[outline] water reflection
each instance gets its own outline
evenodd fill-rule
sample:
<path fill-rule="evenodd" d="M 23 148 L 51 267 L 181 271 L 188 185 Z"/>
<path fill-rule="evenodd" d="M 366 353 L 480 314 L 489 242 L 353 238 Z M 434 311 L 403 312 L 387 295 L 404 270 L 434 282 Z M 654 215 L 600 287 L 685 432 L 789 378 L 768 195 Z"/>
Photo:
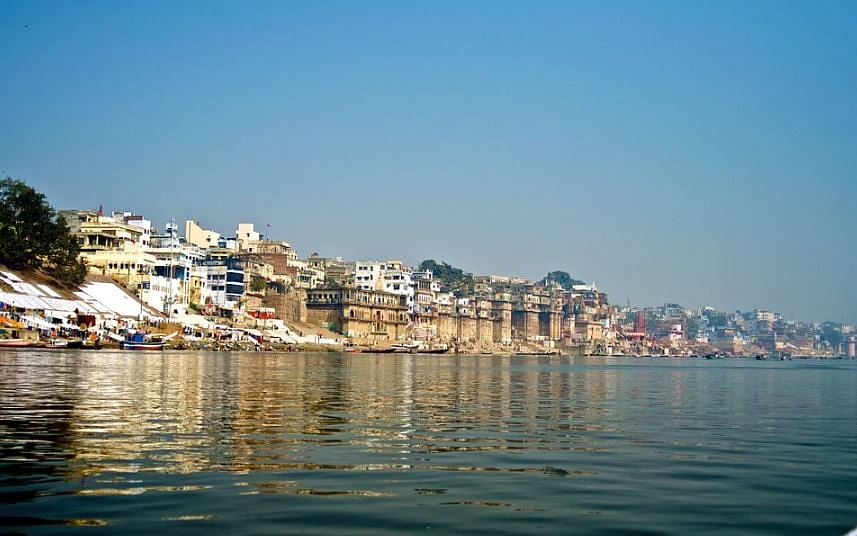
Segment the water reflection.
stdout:
<path fill-rule="evenodd" d="M 644 490 L 653 483 L 672 492 L 696 494 L 709 507 L 763 471 L 776 471 L 769 461 L 792 464 L 813 453 L 806 441 L 814 436 L 830 463 L 854 462 L 857 445 L 843 427 L 857 425 L 855 369 L 846 365 L 841 375 L 788 363 L 788 371 L 754 363 L 731 366 L 701 362 L 592 360 L 555 356 L 537 358 L 307 354 L 242 354 L 11 352 L 0 355 L 0 506 L 33 503 L 49 498 L 69 497 L 67 515 L 53 519 L 16 515 L 1 517 L 7 526 L 110 522 L 107 516 L 80 510 L 76 500 L 144 501 L 166 495 L 200 498 L 197 510 L 159 515 L 160 522 L 226 522 L 205 507 L 224 498 L 307 497 L 329 500 L 409 501 L 407 507 L 479 507 L 555 519 L 560 529 L 568 504 L 561 497 L 578 497 L 576 516 L 592 516 L 613 509 L 651 508 Z M 780 501 L 785 486 L 774 472 L 772 502 Z M 853 463 L 837 477 L 855 477 Z M 129 502 L 126 510 L 110 511 L 122 518 L 134 507 Z M 701 480 L 712 482 L 707 488 L 693 487 Z M 829 415 L 830 403 L 838 404 L 839 411 Z M 812 388 L 797 394 L 800 385 Z"/>
<path fill-rule="evenodd" d="M 102 352 L 97 354 L 21 353 L 4 358 L 0 413 L 3 422 L 2 453 L 5 484 L 16 484 L 13 462 L 29 464 L 22 472 L 29 481 L 42 475 L 61 475 L 68 479 L 82 479 L 104 473 L 194 473 L 204 471 L 254 471 L 278 468 L 409 467 L 429 463 L 431 455 L 448 452 L 537 449 L 558 450 L 593 447 L 586 433 L 609 431 L 607 395 L 615 388 L 615 370 L 607 369 L 576 373 L 561 368 L 570 364 L 567 357 L 515 364 L 510 358 L 477 359 L 467 358 L 422 359 L 400 356 L 167 354 L 147 355 Z M 343 464 L 341 453 L 356 450 L 375 463 Z"/>

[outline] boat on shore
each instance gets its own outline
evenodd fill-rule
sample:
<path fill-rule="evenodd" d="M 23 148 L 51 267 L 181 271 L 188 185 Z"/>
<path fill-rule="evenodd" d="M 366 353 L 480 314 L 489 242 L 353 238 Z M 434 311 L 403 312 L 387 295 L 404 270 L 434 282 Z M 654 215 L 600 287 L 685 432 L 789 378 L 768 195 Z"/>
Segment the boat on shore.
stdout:
<path fill-rule="evenodd" d="M 420 347 L 414 350 L 413 353 L 418 354 L 443 354 L 448 353 L 450 349 L 448 345 L 444 344 L 437 345 L 428 347 Z"/>
<path fill-rule="evenodd" d="M 368 348 L 361 349 L 360 352 L 365 353 L 395 353 L 398 349 L 394 347 L 366 347 Z"/>
<path fill-rule="evenodd" d="M 151 338 L 146 336 L 145 332 L 139 331 L 130 335 L 125 339 L 120 342 L 120 349 L 127 350 L 163 350 L 167 341 L 162 338 Z"/>
<path fill-rule="evenodd" d="M 42 340 L 34 342 L 31 347 L 42 349 L 66 349 L 68 346 L 68 341 L 63 339 L 49 339 L 47 340 Z"/>
<path fill-rule="evenodd" d="M 392 344 L 391 347 L 395 349 L 395 351 L 402 353 L 409 353 L 417 351 L 420 346 L 420 343 L 410 342 L 400 343 Z"/>
<path fill-rule="evenodd" d="M 37 341 L 33 339 L 0 339 L 0 348 L 26 348 L 31 347 L 35 345 Z"/>
<path fill-rule="evenodd" d="M 447 353 L 450 349 L 448 345 L 442 343 L 438 344 L 434 344 L 415 342 L 406 342 L 391 345 L 395 352 L 400 353 L 423 354 L 440 354 Z"/>

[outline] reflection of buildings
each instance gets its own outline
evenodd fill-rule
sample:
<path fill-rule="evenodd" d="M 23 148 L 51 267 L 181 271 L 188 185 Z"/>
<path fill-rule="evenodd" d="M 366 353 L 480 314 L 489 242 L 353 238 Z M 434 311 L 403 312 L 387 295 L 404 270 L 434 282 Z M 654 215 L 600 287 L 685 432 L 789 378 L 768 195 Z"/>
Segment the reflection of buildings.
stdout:
<path fill-rule="evenodd" d="M 67 474 L 72 478 L 108 472 L 158 472 L 183 474 L 204 471 L 259 471 L 296 468 L 389 468 L 425 464 L 426 455 L 515 448 L 595 449 L 597 441 L 587 434 L 608 429 L 616 413 L 634 408 L 616 408 L 614 393 L 625 388 L 618 380 L 642 377 L 601 368 L 575 370 L 569 357 L 473 359 L 459 356 L 427 359 L 413 356 L 375 356 L 251 354 L 145 355 L 106 352 L 80 360 L 71 357 L 62 377 L 38 376 L 36 367 L 10 378 L 20 385 L 38 384 L 39 389 L 21 392 L 19 400 L 4 396 L 0 417 L 4 424 L 30 404 L 38 410 L 56 404 L 63 409 L 49 426 L 56 431 L 55 448 L 66 454 Z M 455 464 L 480 464 L 479 459 L 457 458 Z M 432 465 L 444 464 L 443 457 L 432 457 Z M 58 393 L 54 384 L 66 385 Z M 645 383 L 637 391 L 647 393 Z"/>

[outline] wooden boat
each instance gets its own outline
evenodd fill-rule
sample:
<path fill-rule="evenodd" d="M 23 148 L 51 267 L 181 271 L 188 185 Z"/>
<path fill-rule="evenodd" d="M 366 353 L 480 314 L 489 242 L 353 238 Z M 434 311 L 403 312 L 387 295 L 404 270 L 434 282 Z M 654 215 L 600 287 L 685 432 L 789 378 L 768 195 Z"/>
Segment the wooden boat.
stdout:
<path fill-rule="evenodd" d="M 138 331 L 120 342 L 120 348 L 124 350 L 163 350 L 166 343 L 166 341 L 161 338 L 155 339 L 151 338 L 147 338 L 145 333 Z"/>
<path fill-rule="evenodd" d="M 406 342 L 393 344 L 390 346 L 395 349 L 396 352 L 404 353 L 408 353 L 417 351 L 420 346 L 419 343 L 413 342 Z"/>
<path fill-rule="evenodd" d="M 66 349 L 68 346 L 68 341 L 60 339 L 51 339 L 47 340 L 43 340 L 34 342 L 30 347 L 34 348 L 45 349 Z"/>
<path fill-rule="evenodd" d="M 120 345 L 120 349 L 133 350 L 163 350 L 165 346 L 165 342 L 159 341 L 148 341 L 141 343 L 127 342 Z"/>
<path fill-rule="evenodd" d="M 163 341 L 144 341 L 140 342 L 130 341 L 122 341 L 120 344 L 120 348 L 124 350 L 163 350 L 166 343 Z"/>
<path fill-rule="evenodd" d="M 446 354 L 449 350 L 449 346 L 440 346 L 436 347 L 423 349 L 417 349 L 414 353 L 421 354 Z"/>
<path fill-rule="evenodd" d="M 31 339 L 0 339 L 0 348 L 23 348 L 32 347 L 36 342 L 35 340 Z"/>
<path fill-rule="evenodd" d="M 68 342 L 66 348 L 71 349 L 99 350 L 103 348 L 100 340 L 73 340 Z"/>
<path fill-rule="evenodd" d="M 385 347 L 381 348 L 377 347 L 369 347 L 361 350 L 364 353 L 393 353 L 397 351 L 397 349 L 393 347 Z"/>

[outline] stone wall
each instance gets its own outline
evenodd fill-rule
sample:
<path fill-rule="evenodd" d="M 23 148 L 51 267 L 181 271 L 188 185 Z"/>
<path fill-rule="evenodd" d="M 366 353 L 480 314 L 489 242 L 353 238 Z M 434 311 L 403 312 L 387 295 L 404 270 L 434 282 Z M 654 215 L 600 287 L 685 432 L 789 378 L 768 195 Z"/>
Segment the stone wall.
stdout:
<path fill-rule="evenodd" d="M 332 331 L 340 332 L 343 325 L 343 318 L 341 309 L 333 307 L 327 308 L 314 308 L 307 310 L 306 318 L 305 322 L 318 326 L 323 327 Z"/>
<path fill-rule="evenodd" d="M 308 320 L 306 304 L 306 290 L 293 288 L 288 290 L 285 294 L 267 294 L 262 300 L 262 306 L 274 308 L 276 312 L 277 317 L 287 322 L 291 321 L 304 322 Z"/>
<path fill-rule="evenodd" d="M 475 316 L 459 315 L 457 317 L 457 340 L 464 342 L 476 342 L 477 338 L 477 320 Z"/>
<path fill-rule="evenodd" d="M 516 340 L 529 340 L 539 335 L 539 313 L 535 311 L 521 310 L 513 310 L 511 316 L 512 338 Z"/>
<path fill-rule="evenodd" d="M 438 338 L 442 341 L 450 341 L 458 336 L 457 323 L 453 314 L 443 312 L 438 314 L 437 319 L 437 328 Z"/>
<path fill-rule="evenodd" d="M 490 345 L 493 341 L 494 332 L 492 319 L 488 317 L 482 317 L 477 319 L 477 331 L 476 336 L 477 342 L 481 344 Z"/>
<path fill-rule="evenodd" d="M 498 343 L 509 343 L 512 339 L 512 313 L 511 304 L 507 302 L 499 301 L 493 303 L 493 342 Z"/>
<path fill-rule="evenodd" d="M 559 340 L 562 336 L 562 317 L 561 313 L 552 311 L 546 311 L 538 313 L 538 334 L 550 340 Z"/>

